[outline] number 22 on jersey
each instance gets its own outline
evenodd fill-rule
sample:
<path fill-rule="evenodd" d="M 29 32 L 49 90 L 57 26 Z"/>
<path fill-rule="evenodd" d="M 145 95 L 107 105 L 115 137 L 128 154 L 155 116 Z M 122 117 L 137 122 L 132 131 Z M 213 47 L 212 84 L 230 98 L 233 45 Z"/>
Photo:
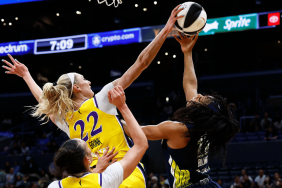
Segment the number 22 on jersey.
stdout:
<path fill-rule="evenodd" d="M 95 118 L 94 119 L 94 123 L 90 134 L 90 137 L 93 137 L 98 134 L 102 132 L 102 125 L 97 129 L 95 129 L 98 122 L 98 117 L 99 119 L 98 113 L 94 111 L 93 111 L 89 113 L 86 119 L 88 124 L 89 122 L 91 117 Z M 77 126 L 80 126 L 81 130 L 81 139 L 85 141 L 86 143 L 89 139 L 89 136 L 87 131 L 85 138 L 84 136 L 83 138 L 85 127 L 85 122 L 83 120 L 79 120 L 75 122 L 74 126 L 74 130 L 77 131 Z"/>

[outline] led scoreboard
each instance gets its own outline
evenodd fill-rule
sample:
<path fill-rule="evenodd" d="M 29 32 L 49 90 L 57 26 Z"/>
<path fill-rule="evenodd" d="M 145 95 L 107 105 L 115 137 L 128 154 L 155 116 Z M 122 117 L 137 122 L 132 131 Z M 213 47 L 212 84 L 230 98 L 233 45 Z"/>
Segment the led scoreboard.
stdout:
<path fill-rule="evenodd" d="M 57 53 L 73 51 L 82 50 L 86 50 L 87 48 L 87 39 L 88 39 L 87 35 L 75 35 L 77 36 L 72 36 L 56 38 L 43 39 L 35 40 L 34 49 L 34 54 L 38 55 L 40 54 L 44 54 Z"/>

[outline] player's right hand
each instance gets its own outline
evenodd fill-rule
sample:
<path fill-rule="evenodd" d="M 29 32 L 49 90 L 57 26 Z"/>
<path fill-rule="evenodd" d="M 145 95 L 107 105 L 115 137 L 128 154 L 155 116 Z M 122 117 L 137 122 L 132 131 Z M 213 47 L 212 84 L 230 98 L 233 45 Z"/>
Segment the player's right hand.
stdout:
<path fill-rule="evenodd" d="M 183 34 L 178 31 L 180 38 L 180 40 L 175 34 L 174 36 L 176 40 L 180 43 L 182 52 L 184 53 L 188 53 L 193 51 L 192 50 L 198 39 L 199 33 L 197 33 L 197 35 L 192 36 L 188 38 L 187 36 Z"/>
<path fill-rule="evenodd" d="M 9 54 L 8 55 L 12 62 L 12 64 L 5 60 L 2 60 L 2 62 L 3 62 L 8 66 L 1 66 L 4 68 L 9 71 L 6 71 L 7 74 L 14 74 L 18 76 L 23 78 L 29 74 L 28 68 L 23 64 L 16 60 Z"/>
<path fill-rule="evenodd" d="M 173 10 L 169 19 L 165 27 L 167 28 L 169 32 L 171 32 L 177 19 L 184 17 L 184 15 L 178 16 L 176 15 L 185 8 L 178 8 L 182 5 L 177 5 L 179 6 L 176 6 Z"/>

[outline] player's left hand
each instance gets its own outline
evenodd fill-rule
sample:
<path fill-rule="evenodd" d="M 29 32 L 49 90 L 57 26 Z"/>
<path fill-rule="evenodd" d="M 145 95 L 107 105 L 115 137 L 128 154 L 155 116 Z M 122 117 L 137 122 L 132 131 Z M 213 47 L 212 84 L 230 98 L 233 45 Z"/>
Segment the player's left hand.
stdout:
<path fill-rule="evenodd" d="M 114 159 L 110 164 L 110 162 L 118 153 L 119 152 L 115 152 L 114 154 L 115 148 L 114 146 L 113 148 L 108 154 L 109 148 L 108 146 L 106 149 L 106 150 L 101 157 L 100 157 L 98 153 L 94 153 L 97 155 L 98 159 L 98 161 L 96 165 L 96 169 L 95 167 L 92 171 L 92 173 L 101 173 L 111 164 L 116 162 L 117 160 L 118 159 Z"/>
<path fill-rule="evenodd" d="M 192 52 L 192 50 L 194 46 L 198 39 L 199 33 L 196 35 L 189 37 L 189 38 L 185 35 L 179 32 L 178 31 L 180 38 L 180 39 L 175 35 L 174 34 L 175 39 L 179 42 L 181 46 L 181 51 L 182 49 L 183 53 L 187 53 Z"/>
<path fill-rule="evenodd" d="M 125 104 L 126 99 L 124 91 L 122 87 L 120 86 L 116 86 L 108 92 L 108 98 L 109 102 L 117 107 L 119 107 Z"/>

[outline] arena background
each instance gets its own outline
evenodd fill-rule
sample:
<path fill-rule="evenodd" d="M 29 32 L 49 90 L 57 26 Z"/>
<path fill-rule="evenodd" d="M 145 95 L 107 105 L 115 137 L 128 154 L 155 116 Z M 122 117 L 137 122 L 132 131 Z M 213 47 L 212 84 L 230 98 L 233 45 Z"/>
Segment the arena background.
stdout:
<path fill-rule="evenodd" d="M 241 125 L 241 131 L 228 145 L 228 156 L 224 166 L 219 158 L 210 159 L 211 170 L 210 175 L 214 181 L 222 180 L 222 187 L 227 188 L 234 184 L 235 175 L 241 176 L 241 170 L 246 168 L 248 174 L 254 180 L 261 168 L 270 178 L 269 182 L 264 182 L 264 187 L 272 187 L 275 172 L 282 173 L 282 120 L 282 46 L 281 23 L 282 7 L 278 0 L 216 0 L 212 1 L 204 0 L 194 0 L 205 8 L 211 23 L 219 18 L 224 20 L 239 18 L 239 15 L 253 15 L 254 28 L 234 28 L 230 30 L 215 30 L 208 32 L 203 31 L 193 51 L 193 58 L 199 86 L 199 93 L 206 94 L 215 91 L 237 105 L 236 116 Z M 54 82 L 62 74 L 69 72 L 77 72 L 84 75 L 86 79 L 91 80 L 93 92 L 97 92 L 106 84 L 119 77 L 134 63 L 138 56 L 165 24 L 173 8 L 184 1 L 123 0 L 123 4 L 117 8 L 109 7 L 104 4 L 98 4 L 96 0 L 60 0 L 19 3 L 7 0 L 0 2 L 0 57 L 8 60 L 5 50 L 10 50 L 9 46 L 27 44 L 28 50 L 24 49 L 19 53 L 8 51 L 17 59 L 28 67 L 32 76 L 41 87 L 47 82 Z M 18 181 L 22 181 L 23 187 L 44 187 L 55 178 L 52 174 L 52 162 L 55 151 L 67 139 L 66 135 L 51 123 L 42 125 L 38 120 L 30 117 L 27 106 L 36 105 L 36 101 L 33 97 L 24 81 L 16 76 L 6 74 L 3 68 L 0 77 L 1 81 L 0 98 L 0 157 L 0 187 L 5 187 L 6 176 L 13 166 L 15 176 L 20 176 Z M 183 68 L 183 55 L 177 41 L 170 37 L 166 41 L 158 54 L 152 63 L 126 91 L 128 104 L 140 125 L 149 125 L 173 118 L 173 112 L 186 104 L 182 86 Z M 45 48 L 46 54 L 34 54 L 40 49 L 33 46 L 37 39 L 53 38 L 86 34 L 94 46 L 89 45 L 87 50 L 57 53 L 51 53 L 50 49 Z M 154 142 L 150 141 L 148 150 L 142 160 L 146 168 L 149 182 L 151 187 L 163 187 L 154 181 L 153 175 L 158 177 L 158 182 L 162 182 L 166 177 L 165 165 L 159 141 Z M 135 32 L 134 37 L 128 35 L 126 40 L 102 43 L 102 36 L 122 35 L 127 32 Z M 276 13 L 279 19 L 274 26 L 269 26 L 269 13 Z M 21 151 L 24 143 L 29 149 L 28 155 L 23 155 Z M 269 126 L 273 129 L 270 135 L 278 137 L 273 141 L 266 138 L 270 130 Z"/>

